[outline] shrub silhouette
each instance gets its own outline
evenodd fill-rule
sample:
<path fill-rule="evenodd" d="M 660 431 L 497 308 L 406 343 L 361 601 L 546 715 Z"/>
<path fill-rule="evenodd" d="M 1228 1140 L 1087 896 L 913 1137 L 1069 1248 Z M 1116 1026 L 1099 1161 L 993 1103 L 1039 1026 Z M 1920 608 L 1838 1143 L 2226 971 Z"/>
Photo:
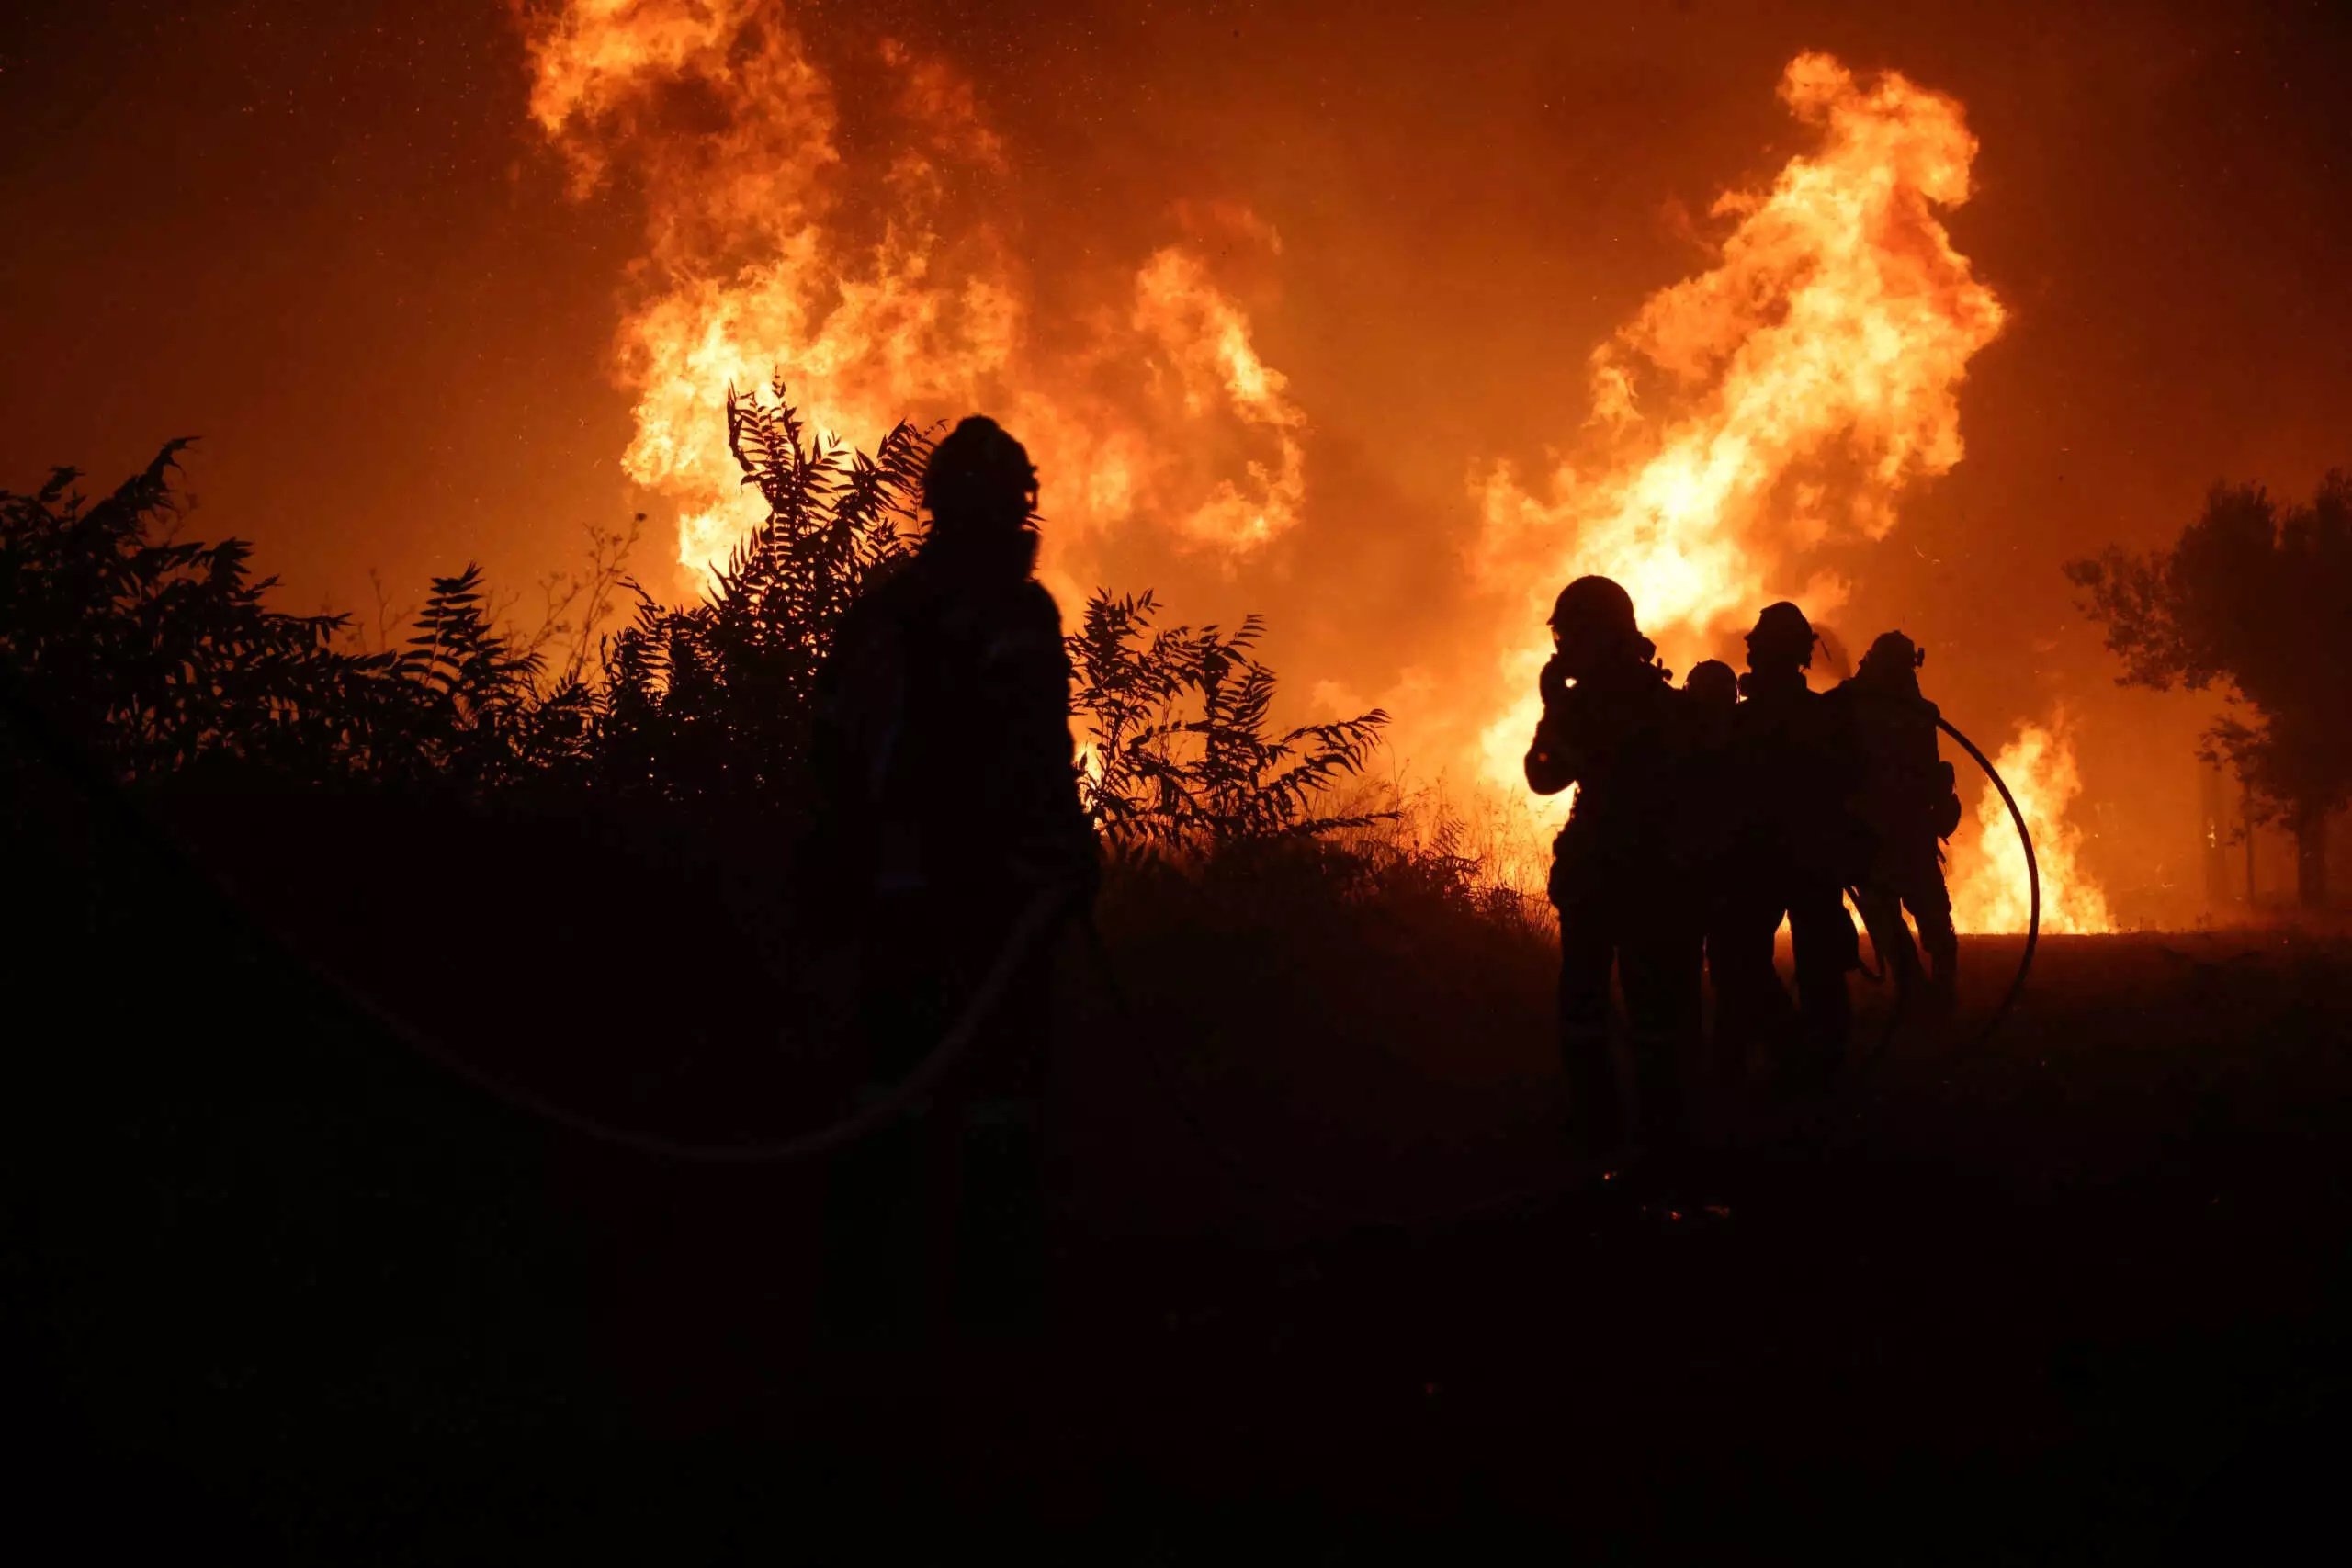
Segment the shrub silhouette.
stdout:
<path fill-rule="evenodd" d="M 477 566 L 437 579 L 398 648 L 351 649 L 347 615 L 285 615 L 266 604 L 276 579 L 252 579 L 244 540 L 206 545 L 175 537 L 185 511 L 169 478 L 187 441 L 169 442 L 148 467 L 96 504 L 85 503 L 66 468 L 28 496 L 0 491 L 0 652 L 38 701 L 123 783 L 231 773 L 283 784 L 362 783 L 464 797 L 695 808 L 727 833 L 751 816 L 796 819 L 803 810 L 815 681 L 846 609 L 869 582 L 920 545 L 920 480 L 937 432 L 900 423 L 868 455 L 811 434 L 780 382 L 726 402 L 730 449 L 768 509 L 696 603 L 665 606 L 634 582 L 635 615 L 584 658 L 594 593 L 574 656 L 551 673 L 540 647 L 499 626 Z M 1271 727 L 1278 678 L 1255 654 L 1262 626 L 1153 628 L 1155 596 L 1094 594 L 1069 639 L 1075 715 L 1089 742 L 1079 785 L 1093 822 L 1114 842 L 1170 852 L 1322 836 L 1389 819 L 1393 812 L 1327 810 L 1335 784 L 1362 770 L 1387 717 L 1382 711 L 1281 731 Z"/>
<path fill-rule="evenodd" d="M 1360 773 L 1388 716 L 1377 708 L 1358 717 L 1268 733 L 1276 674 L 1253 655 L 1263 626 L 1254 615 L 1229 635 L 1216 626 L 1151 629 L 1158 605 L 1151 592 L 1116 598 L 1099 589 L 1087 604 L 1080 630 L 1068 639 L 1075 673 L 1073 705 L 1091 731 L 1080 795 L 1099 829 L 1115 842 L 1212 849 L 1239 840 L 1318 835 L 1387 819 L 1390 812 L 1328 813 L 1317 809 L 1342 777 Z"/>
<path fill-rule="evenodd" d="M 517 649 L 488 622 L 479 568 L 469 562 L 457 576 L 435 579 L 405 647 L 384 668 L 401 705 L 394 710 L 404 722 L 385 727 L 385 742 L 375 760 L 379 773 L 405 781 L 441 780 L 477 796 L 544 778 L 554 772 L 575 771 L 590 757 L 596 695 L 576 674 L 544 688 L 544 656 Z"/>
<path fill-rule="evenodd" d="M 235 537 L 209 545 L 175 537 L 186 510 L 169 481 L 186 439 L 167 443 L 147 468 L 93 505 L 74 489 L 78 473 L 62 468 L 34 494 L 0 493 L 0 652 L 42 708 L 119 782 L 144 786 L 181 777 L 241 777 L 309 783 L 359 779 L 489 793 L 581 760 L 593 739 L 594 694 L 576 678 L 544 684 L 541 655 L 515 650 L 488 622 L 478 570 L 437 580 L 402 649 L 357 653 L 336 646 L 348 616 L 283 615 L 265 603 L 277 580 L 250 577 L 250 545 Z"/>
<path fill-rule="evenodd" d="M 598 716 L 599 777 L 609 789 L 666 799 L 794 808 L 800 805 L 816 679 L 843 615 L 872 575 L 910 552 L 917 536 L 921 476 L 933 442 L 930 433 L 901 423 L 869 455 L 811 438 L 778 381 L 769 400 L 729 392 L 729 440 L 748 484 L 759 488 L 769 513 L 737 547 L 699 604 L 663 606 L 639 589 L 636 618 L 606 644 Z"/>

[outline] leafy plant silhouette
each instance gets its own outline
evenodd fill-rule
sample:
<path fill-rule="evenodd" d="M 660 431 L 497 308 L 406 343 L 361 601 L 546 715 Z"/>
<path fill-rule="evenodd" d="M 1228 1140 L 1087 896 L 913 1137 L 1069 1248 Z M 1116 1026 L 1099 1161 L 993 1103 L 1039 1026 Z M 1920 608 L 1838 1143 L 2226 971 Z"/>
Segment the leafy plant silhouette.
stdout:
<path fill-rule="evenodd" d="M 405 648 L 390 660 L 388 673 L 405 683 L 410 723 L 396 733 L 412 744 L 403 752 L 382 759 L 386 767 L 428 776 L 438 774 L 463 791 L 481 795 L 584 762 L 593 744 L 595 694 L 575 674 L 544 687 L 545 656 L 515 648 L 489 623 L 479 568 L 469 562 L 458 575 L 435 578 Z"/>
<path fill-rule="evenodd" d="M 740 543 L 701 604 L 672 609 L 640 592 L 638 617 L 608 645 L 599 709 L 603 774 L 618 787 L 680 800 L 729 800 L 794 808 L 805 782 L 815 681 L 842 617 L 860 592 L 919 546 L 921 479 L 938 431 L 900 422 L 869 455 L 812 438 L 779 378 L 762 393 L 728 396 L 729 446 L 769 514 Z M 1080 791 L 1100 830 L 1118 840 L 1167 847 L 1324 833 L 1376 820 L 1379 815 L 1318 813 L 1317 805 L 1340 776 L 1360 771 L 1387 717 L 1383 713 L 1272 733 L 1276 674 L 1253 655 L 1262 627 L 1254 616 L 1230 636 L 1215 626 L 1150 631 L 1156 599 L 1097 592 L 1068 645 L 1074 670 L 1073 707 L 1097 767 L 1080 773 Z"/>
<path fill-rule="evenodd" d="M 349 621 L 342 615 L 287 615 L 265 603 L 277 580 L 249 576 L 250 545 L 233 537 L 209 546 L 175 537 L 186 509 L 170 482 L 187 439 L 167 443 L 147 468 L 94 505 L 73 488 L 79 474 L 62 468 L 34 494 L 0 493 L 0 652 L 45 710 L 118 779 L 134 785 L 229 775 L 287 782 L 367 781 L 484 793 L 546 777 L 584 760 L 594 737 L 594 694 L 576 677 L 546 683 L 541 656 L 515 650 L 488 622 L 478 569 L 437 580 L 404 648 L 356 653 L 336 646 Z"/>
<path fill-rule="evenodd" d="M 737 547 L 700 603 L 676 608 L 661 604 L 639 588 L 637 615 L 605 647 L 598 706 L 599 774 L 609 788 L 675 801 L 719 800 L 782 807 L 797 806 L 805 777 L 816 678 L 847 607 L 876 573 L 910 552 L 917 536 L 921 476 L 933 443 L 932 434 L 901 422 L 886 435 L 871 456 L 811 437 L 778 379 L 767 399 L 729 391 L 729 440 L 745 478 L 765 498 L 769 514 Z"/>
<path fill-rule="evenodd" d="M 266 606 L 275 580 L 249 576 L 250 546 L 233 537 L 210 546 L 175 538 L 186 508 L 170 482 L 184 439 L 96 505 L 85 503 L 66 468 L 30 496 L 0 491 L 0 652 L 40 699 L 124 782 L 147 783 L 236 769 L 285 783 L 358 782 L 482 799 L 517 797 L 695 807 L 716 822 L 803 812 L 816 679 L 850 604 L 921 545 L 920 482 L 937 432 L 901 422 L 868 455 L 812 435 L 781 382 L 727 400 L 729 447 L 767 509 L 696 603 L 666 606 L 620 572 L 614 536 L 597 536 L 581 627 L 557 620 L 576 596 L 549 592 L 548 624 L 531 638 L 500 626 L 478 566 L 435 579 L 399 646 L 352 648 L 346 615 L 286 615 Z M 1276 672 L 1256 656 L 1262 625 L 1155 627 L 1156 598 L 1096 592 L 1069 638 L 1075 715 L 1088 740 L 1078 784 L 1093 822 L 1116 843 L 1173 851 L 1323 836 L 1393 819 L 1393 811 L 1328 809 L 1336 784 L 1363 769 L 1387 715 L 1275 729 Z M 588 659 L 585 635 L 614 584 L 636 593 L 635 615 Z M 560 632 L 572 635 L 570 656 L 552 671 L 543 650 Z"/>
<path fill-rule="evenodd" d="M 1327 813 L 1317 809 L 1341 777 L 1360 773 L 1388 717 L 1378 708 L 1353 718 L 1269 733 L 1269 718 L 1277 685 L 1275 672 L 1254 656 L 1263 625 L 1252 615 L 1229 635 L 1215 625 L 1152 629 L 1159 604 L 1151 592 L 1118 597 L 1099 590 L 1088 602 L 1080 630 L 1067 639 L 1075 674 L 1074 706 L 1091 730 L 1080 793 L 1091 819 L 1114 841 L 1213 848 L 1242 840 L 1319 835 L 1389 818 L 1393 812 Z"/>
<path fill-rule="evenodd" d="M 244 765 L 309 774 L 330 770 L 366 737 L 379 709 L 365 690 L 383 674 L 384 660 L 340 653 L 331 646 L 340 617 L 283 615 L 263 602 L 275 579 L 249 580 L 249 546 L 234 538 L 209 546 L 174 537 L 185 511 L 169 480 L 187 439 L 167 442 L 147 468 L 93 505 L 74 488 L 80 474 L 62 467 L 33 494 L 0 493 L 0 653 L 50 714 L 119 780 L 134 784 L 187 772 Z"/>

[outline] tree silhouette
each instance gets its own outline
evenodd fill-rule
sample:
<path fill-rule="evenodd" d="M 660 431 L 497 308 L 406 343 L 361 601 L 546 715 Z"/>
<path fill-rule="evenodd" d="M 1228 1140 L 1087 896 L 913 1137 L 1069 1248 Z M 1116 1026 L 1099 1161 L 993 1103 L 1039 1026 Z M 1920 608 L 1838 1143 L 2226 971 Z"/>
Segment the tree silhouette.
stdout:
<path fill-rule="evenodd" d="M 2326 819 L 2352 797 L 2352 725 L 2347 725 L 2345 693 L 2352 687 L 2352 629 L 2344 610 L 2352 601 L 2352 475 L 2332 470 L 2309 503 L 2282 507 L 2260 486 L 2214 486 L 2201 513 L 2169 547 L 2138 555 L 2111 547 L 2098 558 L 2068 563 L 2065 573 L 2083 592 L 2082 609 L 2107 628 L 2107 645 L 2125 660 L 2121 684 L 2202 691 L 2220 683 L 2252 719 L 2226 715 L 2207 731 L 2203 756 L 2233 763 L 2247 785 L 2258 818 L 2283 823 L 2297 840 L 2299 899 L 2308 908 L 2326 903 Z"/>

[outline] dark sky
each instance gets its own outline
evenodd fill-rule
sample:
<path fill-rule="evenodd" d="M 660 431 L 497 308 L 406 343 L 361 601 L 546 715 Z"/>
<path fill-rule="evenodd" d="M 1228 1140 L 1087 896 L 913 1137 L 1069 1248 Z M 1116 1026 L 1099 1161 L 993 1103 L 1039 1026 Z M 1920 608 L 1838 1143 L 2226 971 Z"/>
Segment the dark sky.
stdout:
<path fill-rule="evenodd" d="M 1975 199 L 1949 219 L 1955 242 L 2012 311 L 1961 394 L 1966 460 L 1906 500 L 1901 527 L 1855 561 L 1854 629 L 1900 623 L 1933 648 L 1928 675 L 1957 718 L 1996 733 L 2064 696 L 2082 718 L 2087 809 L 2104 803 L 2109 883 L 2131 888 L 2185 841 L 2197 705 L 2112 691 L 2096 633 L 2073 614 L 2059 563 L 2107 541 L 2154 544 L 2186 522 L 2215 479 L 2258 479 L 2294 493 L 2352 456 L 2352 290 L 2346 290 L 2352 41 L 2338 8 L 2320 6 L 1718 5 L 797 6 L 793 13 L 820 56 L 891 31 L 960 63 L 1022 171 L 1023 231 L 1036 247 L 1139 256 L 1164 240 L 1176 200 L 1247 201 L 1283 235 L 1279 274 L 1250 299 L 1261 348 L 1310 414 L 1308 522 L 1275 558 L 1235 579 L 1141 547 L 1104 568 L 1196 617 L 1268 610 L 1278 665 L 1378 693 L 1406 666 L 1442 667 L 1474 464 L 1506 456 L 1533 465 L 1584 418 L 1586 355 L 1650 293 L 1706 264 L 1676 216 L 1770 175 L 1803 141 L 1772 93 L 1792 54 L 1826 49 L 1858 69 L 1890 66 L 1962 100 L 1981 143 Z M 176 434 L 206 438 L 188 467 L 204 531 L 252 536 L 299 606 L 367 604 L 372 566 L 400 601 L 470 558 L 518 588 L 571 556 L 583 521 L 622 518 L 635 504 L 616 466 L 631 425 L 610 365 L 625 264 L 642 247 L 628 194 L 568 201 L 559 164 L 526 124 L 524 50 L 502 0 L 305 6 L 82 2 L 0 17 L 1 485 L 24 489 L 61 462 L 108 481 Z"/>

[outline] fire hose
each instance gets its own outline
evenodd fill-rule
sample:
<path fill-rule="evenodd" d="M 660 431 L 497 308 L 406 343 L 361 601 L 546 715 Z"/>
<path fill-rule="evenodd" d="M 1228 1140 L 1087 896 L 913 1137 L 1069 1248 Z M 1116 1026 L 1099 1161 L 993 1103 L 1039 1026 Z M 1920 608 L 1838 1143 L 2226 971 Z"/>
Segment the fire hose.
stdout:
<path fill-rule="evenodd" d="M 697 1143 L 616 1125 L 483 1070 L 410 1025 L 337 976 L 325 974 L 281 932 L 263 922 L 201 868 L 200 863 L 51 725 L 17 690 L 13 671 L 0 667 L 0 702 L 20 732 L 29 734 L 83 790 L 162 860 L 220 895 L 277 949 L 405 1046 L 509 1108 L 598 1142 L 652 1157 L 685 1163 L 746 1166 L 784 1163 L 833 1153 L 884 1126 L 914 1106 L 965 1056 L 1020 968 L 1065 908 L 1070 889 L 1051 885 L 1036 893 L 1016 917 L 989 968 L 938 1044 L 912 1070 L 872 1102 L 829 1124 L 790 1137 L 722 1144 Z M 2003 998 L 1971 1043 L 1981 1044 L 2003 1023 L 2023 991 L 2038 944 L 2040 901 L 2038 865 L 2024 814 L 1993 764 L 1965 735 L 1939 716 L 1938 726 L 1963 748 L 1990 779 L 2009 811 L 2023 850 L 2029 878 L 2030 922 L 2018 967 Z M 1255 1187 L 1269 1185 L 1206 1128 L 1148 1039 L 1091 919 L 1085 928 L 1097 965 L 1169 1100 L 1193 1135 Z M 1306 1209 L 1400 1226 L 1453 1222 L 1557 1193 L 1598 1172 L 1594 1168 L 1466 1205 L 1412 1214 L 1363 1215 L 1304 1191 L 1278 1186 L 1271 1190 Z M 1857 1072 L 1882 1057 L 1904 1015 L 1901 994 L 1877 1045 Z"/>
<path fill-rule="evenodd" d="M 991 965 L 948 1031 L 915 1067 L 869 1104 L 829 1124 L 790 1137 L 727 1144 L 695 1143 L 618 1126 L 579 1111 L 480 1069 L 339 983 L 334 983 L 404 1043 L 495 1100 L 587 1138 L 653 1157 L 691 1164 L 746 1166 L 780 1164 L 834 1153 L 879 1129 L 914 1107 L 965 1056 L 1019 969 L 1069 900 L 1069 888 L 1055 885 L 1040 891 L 1016 918 Z"/>
<path fill-rule="evenodd" d="M 2019 840 L 2027 869 L 2029 890 L 2029 922 L 2018 966 L 2000 1002 L 1971 1044 L 1982 1045 L 2007 1018 L 2021 996 L 2037 950 L 2041 900 L 2037 859 L 2030 829 L 2020 807 L 1990 760 L 1955 727 L 1939 715 L 1938 727 L 1963 748 L 1994 784 L 2009 813 Z"/>
<path fill-rule="evenodd" d="M 1214 1134 L 1153 1043 L 1139 1010 L 1130 1003 L 1098 930 L 1090 919 L 1084 926 L 1098 971 L 1170 1104 L 1191 1134 L 1250 1186 L 1285 1200 L 1305 1212 L 1363 1224 L 1410 1229 L 1450 1224 L 1562 1195 L 1603 1173 L 1606 1162 L 1587 1160 L 1574 1172 L 1462 1205 L 1408 1213 L 1364 1211 L 1271 1179 Z M 2041 902 L 2038 864 L 2028 824 L 2010 790 L 1990 760 L 1960 730 L 1939 716 L 1937 722 L 1977 763 L 2005 803 L 2019 839 L 2028 874 L 2029 923 L 2018 965 L 1999 1003 L 1966 1045 L 1972 1051 L 1987 1042 L 2014 1009 L 2025 987 L 2038 945 Z M 1871 1053 L 1855 1065 L 1849 1077 L 1856 1077 L 1882 1058 L 1903 1020 L 1905 995 L 1899 990 L 1896 1004 Z"/>
<path fill-rule="evenodd" d="M 2028 875 L 2029 919 L 2019 963 L 2000 1002 L 1964 1047 L 1970 1051 L 1982 1046 L 2007 1019 L 2022 995 L 2037 951 L 2041 909 L 2041 894 L 2037 857 L 2027 821 L 2012 793 L 1990 760 L 1957 728 L 1939 714 L 1936 725 L 1967 752 L 1992 784 L 2007 810 L 2018 835 Z M 1882 1059 L 1905 1020 L 1910 993 L 1898 976 L 1895 1003 L 1871 1053 L 1854 1065 L 1853 1073 L 1858 1076 Z M 1876 953 L 1883 972 L 1890 967 L 1886 953 Z"/>
<path fill-rule="evenodd" d="M 1052 884 L 1035 894 L 1014 919 L 993 962 L 948 1030 L 921 1062 L 870 1103 L 829 1124 L 786 1138 L 706 1144 L 622 1127 L 562 1104 L 481 1067 L 403 1021 L 342 977 L 326 972 L 293 942 L 225 887 L 172 832 L 136 804 L 18 691 L 13 671 L 0 661 L 0 706 L 18 730 L 34 740 L 91 801 L 95 801 L 162 864 L 216 896 L 284 959 L 359 1011 L 379 1030 L 486 1096 L 515 1111 L 595 1141 L 652 1157 L 684 1163 L 742 1166 L 778 1164 L 827 1155 L 859 1140 L 910 1111 L 963 1059 L 1024 962 L 1069 902 L 1070 888 Z"/>

